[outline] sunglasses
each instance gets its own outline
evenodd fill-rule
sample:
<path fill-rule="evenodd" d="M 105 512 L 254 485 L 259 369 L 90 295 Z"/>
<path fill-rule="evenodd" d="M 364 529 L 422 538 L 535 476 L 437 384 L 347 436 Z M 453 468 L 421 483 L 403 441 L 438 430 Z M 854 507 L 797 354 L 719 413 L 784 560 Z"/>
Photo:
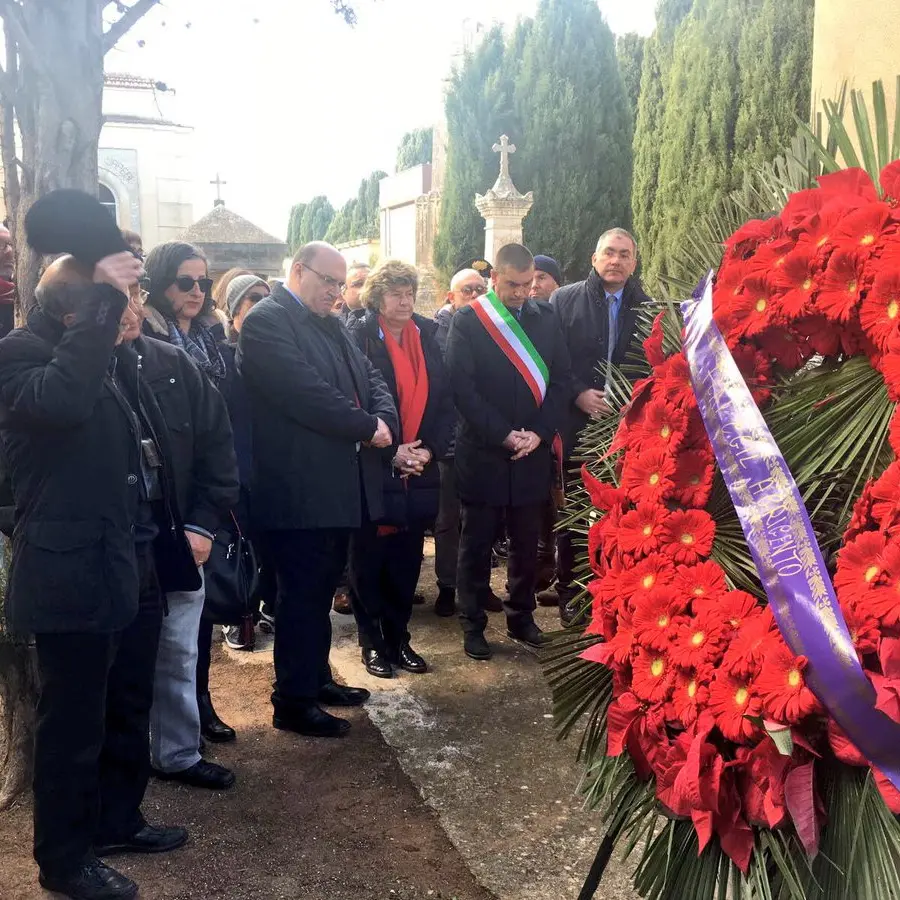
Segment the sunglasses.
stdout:
<path fill-rule="evenodd" d="M 260 293 L 249 293 L 244 298 L 254 303 L 258 302 L 265 298 L 268 295 Z"/>
<path fill-rule="evenodd" d="M 487 288 L 483 285 L 465 285 L 460 288 L 461 293 L 467 296 L 479 296 L 484 294 L 487 292 Z"/>
<path fill-rule="evenodd" d="M 174 283 L 180 292 L 188 293 L 192 291 L 195 284 L 198 285 L 202 293 L 208 294 L 212 287 L 213 283 L 212 279 L 205 277 L 196 279 L 189 276 L 179 276 L 174 279 Z"/>

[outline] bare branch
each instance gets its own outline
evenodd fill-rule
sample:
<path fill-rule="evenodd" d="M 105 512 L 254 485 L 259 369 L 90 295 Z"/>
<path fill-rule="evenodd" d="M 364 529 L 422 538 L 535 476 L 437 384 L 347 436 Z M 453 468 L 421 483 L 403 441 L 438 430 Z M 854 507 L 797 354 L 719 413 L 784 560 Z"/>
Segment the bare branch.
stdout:
<path fill-rule="evenodd" d="M 136 0 L 104 34 L 103 47 L 104 54 L 110 50 L 146 13 L 160 2 L 160 0 Z"/>
<path fill-rule="evenodd" d="M 352 27 L 357 24 L 357 15 L 353 6 L 345 0 L 331 0 L 332 5 L 335 13 L 343 17 L 346 24 Z"/>
<path fill-rule="evenodd" d="M 0 0 L 0 16 L 4 23 L 5 29 L 14 39 L 20 57 L 24 58 L 29 66 L 49 79 L 53 80 L 51 72 L 42 56 L 38 54 L 28 34 L 21 16 L 21 7 L 12 0 Z"/>

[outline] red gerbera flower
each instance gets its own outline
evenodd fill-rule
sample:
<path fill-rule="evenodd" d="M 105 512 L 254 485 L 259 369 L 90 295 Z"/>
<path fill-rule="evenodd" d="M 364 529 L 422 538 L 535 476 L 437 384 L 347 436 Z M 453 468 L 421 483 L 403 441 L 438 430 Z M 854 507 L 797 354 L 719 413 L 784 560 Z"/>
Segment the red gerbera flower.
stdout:
<path fill-rule="evenodd" d="M 833 356 L 839 352 L 841 348 L 840 334 L 836 326 L 821 315 L 814 315 L 805 318 L 795 323 L 794 327 L 798 334 L 807 338 L 814 352 L 826 357 Z"/>
<path fill-rule="evenodd" d="M 863 533 L 842 547 L 838 554 L 837 566 L 834 578 L 834 585 L 841 602 L 852 604 L 857 603 L 881 581 L 883 566 L 882 554 L 886 546 L 886 537 L 881 533 L 872 531 Z"/>
<path fill-rule="evenodd" d="M 609 668 L 623 668 L 629 664 L 635 647 L 633 627 L 630 618 L 626 615 L 620 615 L 614 634 L 609 640 L 593 645 L 581 654 L 582 658 L 605 665 Z"/>
<path fill-rule="evenodd" d="M 821 278 L 820 289 L 815 302 L 815 307 L 831 320 L 846 322 L 851 313 L 859 304 L 861 287 L 861 268 L 859 258 L 854 254 L 838 248 L 832 255 L 827 267 Z"/>
<path fill-rule="evenodd" d="M 676 673 L 666 653 L 641 647 L 632 663 L 632 690 L 636 696 L 650 703 L 660 703 L 664 701 L 670 696 L 674 683 Z"/>
<path fill-rule="evenodd" d="M 889 399 L 892 403 L 896 403 L 900 402 L 900 353 L 894 352 L 889 352 L 877 361 L 873 361 L 873 365 L 880 371 L 883 376 Z"/>
<path fill-rule="evenodd" d="M 900 457 L 900 408 L 897 408 L 892 416 L 889 427 L 889 442 L 895 456 Z"/>
<path fill-rule="evenodd" d="M 684 607 L 674 599 L 669 587 L 654 589 L 636 603 L 633 615 L 634 629 L 636 640 L 644 647 L 660 651 L 667 650 L 674 630 L 674 624 Z"/>
<path fill-rule="evenodd" d="M 635 503 L 646 502 L 659 503 L 669 494 L 674 486 L 673 477 L 675 470 L 675 464 L 670 454 L 664 449 L 651 449 L 641 452 L 632 450 L 626 453 L 621 480 L 621 485 L 630 499 Z"/>
<path fill-rule="evenodd" d="M 783 228 L 782 223 L 778 217 L 774 217 L 764 220 L 754 219 L 746 222 L 724 241 L 725 246 L 731 254 L 744 257 L 760 245 L 781 235 Z"/>
<path fill-rule="evenodd" d="M 704 667 L 698 670 L 678 670 L 673 689 L 671 704 L 673 715 L 687 728 L 691 727 L 697 720 L 700 713 L 707 707 L 709 700 L 709 686 L 712 679 L 712 670 Z"/>
<path fill-rule="evenodd" d="M 620 522 L 617 536 L 619 549 L 623 552 L 635 554 L 639 558 L 655 551 L 658 547 L 663 524 L 668 515 L 667 509 L 658 503 L 639 503 L 637 508 L 624 514 Z"/>
<path fill-rule="evenodd" d="M 880 273 L 876 278 L 872 289 L 860 306 L 860 324 L 871 340 L 884 352 L 887 348 L 890 340 L 900 336 L 900 272 L 895 270 Z"/>
<path fill-rule="evenodd" d="M 860 659 L 867 655 L 877 652 L 881 634 L 878 620 L 865 609 L 851 605 L 841 607 L 850 635 Z"/>
<path fill-rule="evenodd" d="M 696 405 L 688 363 L 682 352 L 671 356 L 661 365 L 656 368 L 655 373 L 656 378 L 653 389 L 653 398 L 662 398 L 679 407 L 690 407 Z"/>
<path fill-rule="evenodd" d="M 763 276 L 776 273 L 783 265 L 788 256 L 797 244 L 791 236 L 781 236 L 759 246 L 753 254 L 746 261 L 747 275 L 758 275 Z"/>
<path fill-rule="evenodd" d="M 788 198 L 780 217 L 786 231 L 795 234 L 807 230 L 812 219 L 820 212 L 825 198 L 823 192 L 816 187 L 792 193 Z"/>
<path fill-rule="evenodd" d="M 708 560 L 692 565 L 681 565 L 676 568 L 673 584 L 673 593 L 695 604 L 724 594 L 727 590 L 724 572 L 717 563 Z"/>
<path fill-rule="evenodd" d="M 655 367 L 662 364 L 666 359 L 663 347 L 664 341 L 664 335 L 662 326 L 662 322 L 666 312 L 660 312 L 655 319 L 650 333 L 643 343 L 644 354 L 651 367 Z"/>
<path fill-rule="evenodd" d="M 771 283 L 764 275 L 747 276 L 743 283 L 743 293 L 734 299 L 731 305 L 732 333 L 737 336 L 746 337 L 761 333 L 776 319 L 779 308 Z"/>
<path fill-rule="evenodd" d="M 715 523 L 711 516 L 703 510 L 692 509 L 673 511 L 664 524 L 661 533 L 661 544 L 664 552 L 668 553 L 677 563 L 690 564 L 710 553 L 715 535 Z"/>
<path fill-rule="evenodd" d="M 890 163 L 881 170 L 880 177 L 880 183 L 885 196 L 895 201 L 900 200 L 900 159 Z"/>
<path fill-rule="evenodd" d="M 833 240 L 833 231 L 840 223 L 848 209 L 841 203 L 831 203 L 824 206 L 806 222 L 803 230 L 798 236 L 798 247 L 805 246 L 810 248 L 823 265 L 834 245 Z"/>
<path fill-rule="evenodd" d="M 680 446 L 684 439 L 687 428 L 687 417 L 684 411 L 668 403 L 658 400 L 651 400 L 644 409 L 644 414 L 636 434 L 632 438 L 640 449 L 653 449 L 662 448 L 674 453 Z"/>
<path fill-rule="evenodd" d="M 767 642 L 765 648 L 765 663 L 755 681 L 755 686 L 767 716 L 777 722 L 794 726 L 807 716 L 824 711 L 816 697 L 807 686 L 804 674 L 807 664 L 806 656 L 795 657 L 779 635 L 773 635 Z"/>
<path fill-rule="evenodd" d="M 849 605 L 859 613 L 876 618 L 886 627 L 894 627 L 900 623 L 900 545 L 892 540 L 886 544 L 879 557 L 883 573 L 883 584 L 876 585 L 873 589 L 863 594 L 855 601 L 851 599 Z"/>
<path fill-rule="evenodd" d="M 791 371 L 799 369 L 814 352 L 806 336 L 798 334 L 789 328 L 781 326 L 774 326 L 769 328 L 759 336 L 758 341 L 765 353 L 769 356 L 779 365 Z"/>
<path fill-rule="evenodd" d="M 817 256 L 813 248 L 807 244 L 802 244 L 786 256 L 780 268 L 772 274 L 773 286 L 785 292 L 780 299 L 781 308 L 786 316 L 793 318 L 800 316 L 808 309 L 817 286 L 816 281 L 818 270 Z"/>
<path fill-rule="evenodd" d="M 845 216 L 833 232 L 834 242 L 840 247 L 852 252 L 857 251 L 867 254 L 871 252 L 889 225 L 892 210 L 888 204 L 879 201 L 859 207 Z"/>
<path fill-rule="evenodd" d="M 686 507 L 703 508 L 708 501 L 713 482 L 714 468 L 710 453 L 704 450 L 687 450 L 679 453 L 675 460 L 675 471 L 673 477 L 672 499 Z"/>
<path fill-rule="evenodd" d="M 653 589 L 671 584 L 674 577 L 674 567 L 670 559 L 658 553 L 648 555 L 631 567 L 623 570 L 619 578 L 620 599 L 627 602 L 639 603 L 642 597 L 646 597 Z"/>
<path fill-rule="evenodd" d="M 698 598 L 694 604 L 695 615 L 710 616 L 719 621 L 734 632 L 740 629 L 751 619 L 760 615 L 762 611 L 757 598 L 743 591 L 737 590 L 733 590 L 707 597 Z"/>
<path fill-rule="evenodd" d="M 763 663 L 765 646 L 770 635 L 775 632 L 774 618 L 769 608 L 761 608 L 759 615 L 748 617 L 732 636 L 722 661 L 721 669 L 738 678 L 750 678 L 756 675 Z"/>
<path fill-rule="evenodd" d="M 751 681 L 728 674 L 721 669 L 716 672 L 710 687 L 709 708 L 715 718 L 716 725 L 726 739 L 739 743 L 744 743 L 758 736 L 759 730 L 748 717 L 760 716 L 761 704 Z"/>
<path fill-rule="evenodd" d="M 895 460 L 873 484 L 871 492 L 873 501 L 872 510 L 873 517 L 880 523 L 886 523 L 892 520 L 900 505 L 900 460 Z"/>
<path fill-rule="evenodd" d="M 878 201 L 879 196 L 870 176 L 864 169 L 857 167 L 850 167 L 816 177 L 826 201 L 838 200 L 846 206 L 853 208 Z"/>
<path fill-rule="evenodd" d="M 671 656 L 676 665 L 685 669 L 696 668 L 716 661 L 721 655 L 724 630 L 722 624 L 717 622 L 710 617 L 705 616 L 692 618 L 677 622 L 674 630 Z"/>

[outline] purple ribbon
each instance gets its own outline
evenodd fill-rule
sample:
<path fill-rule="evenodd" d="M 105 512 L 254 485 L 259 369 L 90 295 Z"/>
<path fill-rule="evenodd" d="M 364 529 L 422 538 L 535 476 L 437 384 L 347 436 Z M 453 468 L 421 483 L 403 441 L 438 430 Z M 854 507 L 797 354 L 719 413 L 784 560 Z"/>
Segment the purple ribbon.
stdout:
<path fill-rule="evenodd" d="M 806 683 L 863 755 L 900 790 L 900 725 L 875 707 L 875 690 L 861 667 L 798 488 L 713 318 L 711 271 L 700 299 L 681 303 L 685 324 L 684 349 L 697 402 L 716 457 L 781 634 L 795 655 L 807 658 Z"/>

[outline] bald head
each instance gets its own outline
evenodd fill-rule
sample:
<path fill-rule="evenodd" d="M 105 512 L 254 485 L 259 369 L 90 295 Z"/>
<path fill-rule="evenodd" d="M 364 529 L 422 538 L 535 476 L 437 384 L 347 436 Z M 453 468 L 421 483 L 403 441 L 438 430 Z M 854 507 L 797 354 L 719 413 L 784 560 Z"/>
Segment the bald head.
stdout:
<path fill-rule="evenodd" d="M 75 314 L 89 294 L 84 289 L 92 284 L 94 270 L 68 255 L 58 258 L 49 264 L 40 279 L 35 292 L 36 302 L 45 314 L 59 321 L 64 321 L 66 317 Z"/>
<path fill-rule="evenodd" d="M 450 283 L 450 289 L 447 296 L 447 302 L 456 310 L 467 305 L 487 291 L 483 276 L 476 269 L 463 269 L 453 276 Z"/>
<path fill-rule="evenodd" d="M 345 259 L 336 248 L 326 242 L 316 241 L 302 246 L 297 252 L 293 260 L 287 286 L 311 312 L 321 317 L 328 316 L 340 296 L 346 280 L 347 267 Z"/>

